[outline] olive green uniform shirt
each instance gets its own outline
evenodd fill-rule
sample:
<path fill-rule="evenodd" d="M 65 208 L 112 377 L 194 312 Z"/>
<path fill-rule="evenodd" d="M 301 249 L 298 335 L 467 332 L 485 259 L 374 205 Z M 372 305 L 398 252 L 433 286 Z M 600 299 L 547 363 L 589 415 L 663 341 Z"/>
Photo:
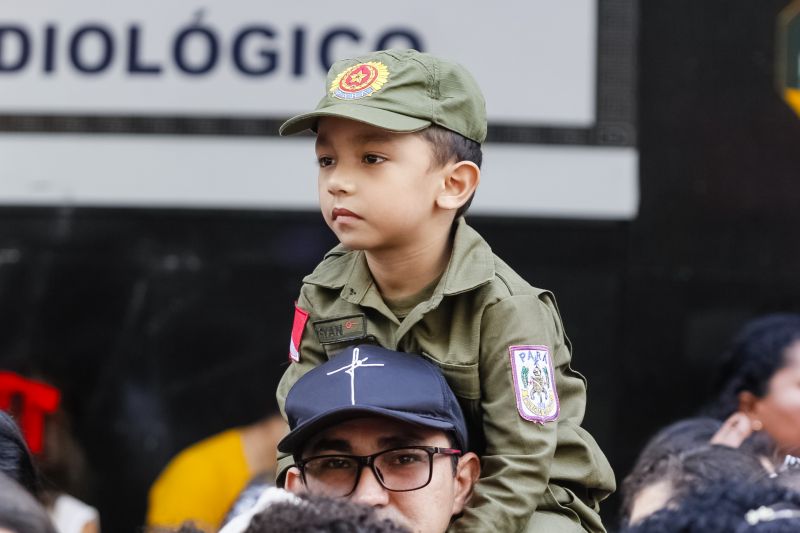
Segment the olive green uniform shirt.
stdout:
<path fill-rule="evenodd" d="M 615 478 L 606 458 L 590 434 L 580 427 L 586 404 L 586 379 L 570 367 L 570 345 L 552 294 L 528 284 L 492 252 L 486 241 L 461 218 L 457 223 L 451 260 L 429 299 L 419 304 L 401 321 L 389 310 L 375 285 L 363 252 L 337 247 L 328 253 L 312 274 L 305 278 L 297 305 L 309 313 L 299 350 L 299 362 L 291 364 L 282 378 L 277 395 L 282 410 L 290 386 L 307 371 L 352 343 L 376 343 L 388 349 L 421 354 L 440 367 L 462 406 L 468 425 L 472 449 L 481 456 L 482 472 L 468 507 L 450 528 L 451 532 L 581 531 L 604 532 L 598 512 L 599 502 L 615 489 Z M 550 348 L 560 409 L 558 420 L 541 424 L 522 419 L 517 408 L 509 346 L 542 345 Z M 279 472 L 292 464 L 291 457 L 282 457 Z"/>

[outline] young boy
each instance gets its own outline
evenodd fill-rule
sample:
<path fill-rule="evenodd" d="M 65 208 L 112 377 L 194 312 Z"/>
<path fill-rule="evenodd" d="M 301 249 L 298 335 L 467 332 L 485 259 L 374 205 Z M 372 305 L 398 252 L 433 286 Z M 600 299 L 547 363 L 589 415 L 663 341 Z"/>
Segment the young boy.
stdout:
<path fill-rule="evenodd" d="M 305 278 L 296 307 L 290 346 L 291 363 L 277 391 L 281 407 L 292 384 L 304 373 L 351 344 L 374 343 L 393 350 L 422 354 L 440 367 L 461 402 L 470 427 L 471 449 L 481 456 L 483 470 L 468 509 L 451 527 L 451 531 L 604 531 L 598 512 L 599 502 L 615 489 L 614 476 L 598 445 L 581 426 L 587 391 L 584 378 L 570 367 L 570 349 L 552 293 L 532 287 L 497 257 L 463 218 L 480 179 L 481 145 L 486 135 L 485 101 L 475 81 L 461 65 L 412 50 L 387 50 L 335 63 L 327 75 L 326 94 L 313 112 L 294 117 L 281 126 L 281 135 L 315 130 L 320 202 L 323 218 L 342 243 L 327 254 L 315 271 Z M 291 457 L 282 459 L 280 471 L 291 465 Z M 368 362 L 354 360 L 350 372 Z"/>

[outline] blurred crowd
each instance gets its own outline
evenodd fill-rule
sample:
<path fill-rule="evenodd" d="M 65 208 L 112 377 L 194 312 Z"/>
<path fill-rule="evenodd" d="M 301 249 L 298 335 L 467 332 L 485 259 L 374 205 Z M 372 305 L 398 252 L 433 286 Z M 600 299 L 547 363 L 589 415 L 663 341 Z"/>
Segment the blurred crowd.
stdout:
<path fill-rule="evenodd" d="M 620 486 L 622 501 L 618 529 L 624 533 L 697 532 L 800 532 L 800 314 L 774 314 L 756 318 L 745 325 L 732 340 L 719 363 L 715 399 L 697 413 L 664 427 L 649 440 Z M 338 498 L 276 488 L 276 448 L 288 429 L 280 414 L 272 413 L 250 426 L 231 429 L 197 442 L 174 457 L 151 487 L 145 532 L 205 532 L 400 532 L 408 530 L 376 510 L 382 505 L 351 501 L 350 494 Z M 49 436 L 32 434 L 11 401 L 5 401 L 0 419 L 0 532 L 38 533 L 99 533 L 101 525 L 98 511 L 74 496 L 69 472 L 80 470 L 85 459 L 78 453 L 65 453 L 75 447 L 62 437 L 58 445 L 46 444 L 64 431 L 49 429 Z M 54 405 L 46 417 L 56 429 L 65 424 Z M 15 376 L 5 372 L 5 383 L 14 383 Z M 40 386 L 46 393 L 48 384 L 29 381 Z"/>
<path fill-rule="evenodd" d="M 800 531 L 800 460 L 796 457 L 800 452 L 800 315 L 776 314 L 758 318 L 748 323 L 735 337 L 720 363 L 716 386 L 717 397 L 697 416 L 680 420 L 664 428 L 650 439 L 622 484 L 622 530 L 629 533 L 688 532 L 781 532 Z"/>

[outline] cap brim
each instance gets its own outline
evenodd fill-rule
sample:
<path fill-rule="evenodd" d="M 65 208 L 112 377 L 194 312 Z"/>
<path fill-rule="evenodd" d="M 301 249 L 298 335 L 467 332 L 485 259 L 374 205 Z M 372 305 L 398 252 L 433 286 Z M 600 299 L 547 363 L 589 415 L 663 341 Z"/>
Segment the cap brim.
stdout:
<path fill-rule="evenodd" d="M 280 135 L 290 135 L 307 130 L 315 130 L 320 117 L 339 117 L 358 121 L 391 131 L 402 132 L 413 132 L 421 130 L 431 125 L 430 121 L 412 117 L 381 109 L 360 104 L 346 103 L 332 105 L 307 113 L 295 116 L 283 123 L 279 129 Z"/>
<path fill-rule="evenodd" d="M 284 453 L 294 453 L 313 435 L 337 423 L 365 416 L 380 416 L 428 428 L 439 429 L 443 431 L 453 431 L 458 439 L 457 431 L 451 423 L 411 413 L 400 413 L 386 409 L 374 407 L 357 406 L 352 408 L 337 409 L 320 414 L 294 429 L 278 443 L 277 449 Z M 465 446 L 465 442 L 458 445 Z"/>

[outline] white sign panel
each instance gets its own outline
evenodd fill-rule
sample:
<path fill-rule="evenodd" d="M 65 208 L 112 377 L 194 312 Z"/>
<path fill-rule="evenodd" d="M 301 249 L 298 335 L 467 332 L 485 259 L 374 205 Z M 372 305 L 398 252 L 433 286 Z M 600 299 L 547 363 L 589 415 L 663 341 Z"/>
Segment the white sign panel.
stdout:
<path fill-rule="evenodd" d="M 326 1 L 270 2 L 251 0 L 200 1 L 186 0 L 121 2 L 104 0 L 38 1 L 0 0 L 0 113 L 72 114 L 211 115 L 282 117 L 310 109 L 322 95 L 326 63 L 385 47 L 414 47 L 462 62 L 475 76 L 485 92 L 490 122 L 568 127 L 590 127 L 595 121 L 597 0 L 530 0 L 497 4 L 489 2 L 466 3 L 461 0 L 404 0 L 402 8 L 388 9 L 378 4 L 357 4 Z"/>
<path fill-rule="evenodd" d="M 314 157 L 313 139 L 306 137 L 272 138 L 144 136 L 37 135 L 0 135 L 0 176 L 0 203 L 18 205 L 119 206 L 317 210 L 317 166 Z M 485 146 L 482 180 L 469 213 L 482 215 L 623 219 L 634 218 L 638 209 L 637 153 L 634 148 L 575 146 L 548 147 L 531 145 L 491 143 Z"/>
<path fill-rule="evenodd" d="M 469 3 L 458 0 L 406 0 L 399 9 L 387 9 L 378 4 L 346 4 L 313 0 L 294 2 L 168 0 L 111 1 L 107 0 L 36 1 L 0 0 L 0 115 L 105 116 L 278 119 L 312 109 L 324 92 L 325 64 L 386 47 L 413 47 L 461 62 L 473 73 L 485 94 L 490 125 L 583 130 L 596 127 L 598 0 L 539 0 Z M 183 207 L 251 209 L 316 209 L 315 174 L 312 139 L 302 138 L 192 135 L 41 133 L 0 133 L 0 205 Z M 638 156 L 636 148 L 489 143 L 484 146 L 484 176 L 471 211 L 475 214 L 615 219 L 633 219 L 638 209 Z"/>

